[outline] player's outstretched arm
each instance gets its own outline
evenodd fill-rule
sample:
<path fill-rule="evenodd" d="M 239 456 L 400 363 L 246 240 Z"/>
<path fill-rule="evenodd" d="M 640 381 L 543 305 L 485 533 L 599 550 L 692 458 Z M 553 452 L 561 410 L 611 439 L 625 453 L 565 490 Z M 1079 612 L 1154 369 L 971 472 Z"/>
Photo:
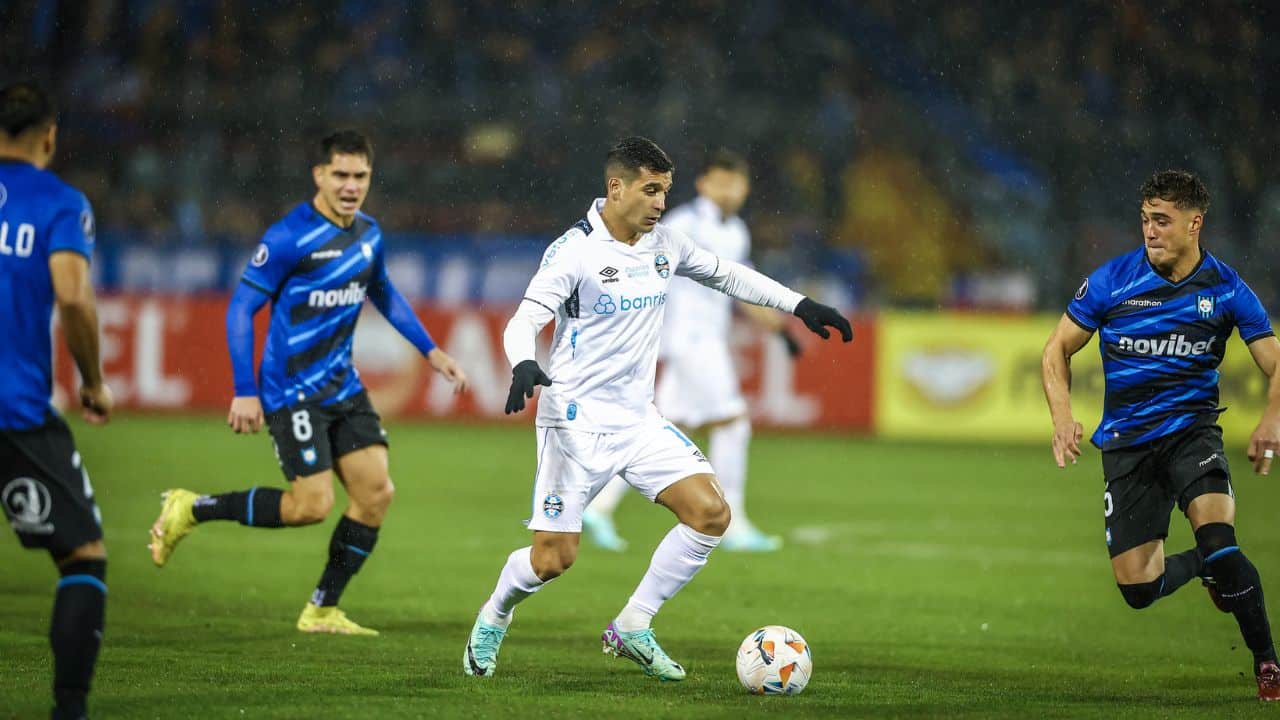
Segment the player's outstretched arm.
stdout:
<path fill-rule="evenodd" d="M 83 418 L 93 424 L 104 423 L 109 419 L 113 405 L 113 398 L 109 388 L 104 383 L 100 362 L 98 322 L 95 297 L 86 256 L 74 251 L 61 251 L 50 254 L 49 267 L 52 286 L 66 343 L 81 375 L 82 384 L 80 395 Z"/>
<path fill-rule="evenodd" d="M 835 309 L 807 298 L 764 275 L 739 263 L 719 258 L 695 246 L 685 237 L 677 234 L 672 238 L 680 248 L 682 260 L 676 272 L 744 302 L 791 312 L 801 319 L 810 330 L 825 339 L 830 337 L 829 327 L 838 330 L 844 342 L 850 342 L 853 336 L 851 324 Z"/>
<path fill-rule="evenodd" d="M 234 292 L 227 310 L 226 325 L 228 349 L 232 364 L 234 383 L 234 394 L 227 420 L 228 426 L 237 434 L 258 432 L 265 422 L 254 375 L 254 338 L 253 317 L 266 303 L 269 298 L 267 294 L 246 283 L 241 283 Z"/>
<path fill-rule="evenodd" d="M 468 380 L 465 373 L 452 357 L 437 346 L 405 297 L 398 291 L 385 274 L 385 269 L 381 269 L 382 275 L 377 282 L 371 284 L 369 297 L 379 311 L 399 333 L 411 343 L 427 360 L 429 365 L 453 384 L 455 392 L 464 392 L 468 387 Z"/>
<path fill-rule="evenodd" d="M 1058 467 L 1064 468 L 1068 459 L 1074 464 L 1081 453 L 1080 443 L 1083 438 L 1083 425 L 1074 419 L 1070 399 L 1071 374 L 1070 369 L 1070 358 L 1087 344 L 1092 335 L 1064 314 L 1046 344 L 1042 358 L 1042 384 L 1054 426 L 1052 441 L 1053 456 Z"/>
<path fill-rule="evenodd" d="M 1248 345 L 1251 355 L 1258 366 L 1269 379 L 1268 402 L 1257 427 L 1251 436 L 1248 448 L 1248 457 L 1253 464 L 1255 473 L 1268 475 L 1275 455 L 1280 451 L 1280 341 L 1274 336 L 1268 336 L 1254 341 Z"/>

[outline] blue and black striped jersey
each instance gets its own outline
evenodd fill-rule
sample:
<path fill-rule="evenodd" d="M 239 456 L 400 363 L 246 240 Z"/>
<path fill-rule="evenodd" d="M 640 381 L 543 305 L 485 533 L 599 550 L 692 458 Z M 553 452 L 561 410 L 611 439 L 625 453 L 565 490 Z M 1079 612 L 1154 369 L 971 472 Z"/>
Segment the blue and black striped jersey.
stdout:
<path fill-rule="evenodd" d="M 51 324 L 54 296 L 49 267 L 50 254 L 69 250 L 91 259 L 95 235 L 93 213 L 85 196 L 50 172 L 21 161 L 0 159 L 0 369 L 0 429 L 23 430 L 41 426 L 51 410 L 52 370 Z"/>
<path fill-rule="evenodd" d="M 326 405 L 345 400 L 364 389 L 351 359 L 354 331 L 366 296 L 381 296 L 390 288 L 384 261 L 382 235 L 375 219 L 358 212 L 351 227 L 341 228 L 323 217 L 310 202 L 302 204 L 268 229 L 242 277 L 242 282 L 272 297 L 271 319 L 259 375 L 260 396 L 264 410 L 270 412 L 302 402 L 313 402 Z"/>
<path fill-rule="evenodd" d="M 1142 246 L 1101 266 L 1084 281 L 1067 309 L 1067 315 L 1085 331 L 1098 331 L 1106 385 L 1103 418 L 1092 437 L 1093 444 L 1106 451 L 1148 442 L 1189 427 L 1200 415 L 1219 412 L 1218 368 L 1225 354 L 1225 344 L 1236 327 L 1246 344 L 1273 335 L 1270 321 L 1258 298 L 1233 269 L 1206 252 L 1190 275 L 1179 283 L 1170 282 L 1154 271 Z"/>

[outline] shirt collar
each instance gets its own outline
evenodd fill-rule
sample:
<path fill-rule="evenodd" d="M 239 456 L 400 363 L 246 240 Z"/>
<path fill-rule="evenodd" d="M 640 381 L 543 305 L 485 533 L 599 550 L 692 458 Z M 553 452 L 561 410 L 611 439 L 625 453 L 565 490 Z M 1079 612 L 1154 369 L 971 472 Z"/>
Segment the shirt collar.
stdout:
<path fill-rule="evenodd" d="M 592 203 L 587 214 L 587 219 L 592 231 L 587 235 L 589 239 L 605 241 L 616 241 L 605 224 L 601 215 L 605 202 L 605 198 L 596 198 Z M 652 234 L 652 231 L 641 236 L 634 247 L 638 247 Z"/>

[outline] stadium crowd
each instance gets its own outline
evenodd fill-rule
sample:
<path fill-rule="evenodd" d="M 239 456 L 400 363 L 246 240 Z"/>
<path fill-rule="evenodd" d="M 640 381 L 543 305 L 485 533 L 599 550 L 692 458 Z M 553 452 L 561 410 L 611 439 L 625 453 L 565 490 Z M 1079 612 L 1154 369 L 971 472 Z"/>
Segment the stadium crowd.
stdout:
<path fill-rule="evenodd" d="M 95 0 L 79 3 L 13 0 L 0 4 L 0 80 L 31 74 L 52 83 L 62 101 L 61 173 L 94 201 L 105 236 L 160 246 L 252 246 L 263 227 L 308 191 L 302 142 L 339 123 L 359 126 L 377 143 L 376 186 L 368 207 L 390 228 L 439 235 L 556 235 L 580 215 L 596 186 L 596 159 L 616 136 L 639 131 L 658 139 L 677 159 L 677 199 L 692 195 L 691 172 L 709 145 L 734 146 L 751 158 L 756 185 L 747 209 L 759 266 L 784 279 L 823 278 L 852 287 L 845 301 L 922 307 L 979 305 L 1058 308 L 1085 268 L 1137 240 L 1135 188 L 1153 170 L 1185 165 L 1207 177 L 1213 197 L 1206 244 L 1236 264 L 1280 263 L 1280 174 L 1275 164 L 1278 49 L 1265 40 L 1276 18 L 1240 4 L 1083 2 L 1030 13 L 1011 3 L 967 7 L 935 0 L 863 3 L 705 0 L 675 4 L 469 0 L 271 3 L 248 0 Z"/>

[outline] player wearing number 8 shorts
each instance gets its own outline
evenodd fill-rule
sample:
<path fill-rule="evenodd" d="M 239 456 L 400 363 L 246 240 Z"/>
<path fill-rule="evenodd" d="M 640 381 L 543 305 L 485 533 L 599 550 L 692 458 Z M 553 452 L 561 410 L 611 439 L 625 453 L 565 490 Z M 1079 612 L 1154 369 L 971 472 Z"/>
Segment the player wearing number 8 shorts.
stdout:
<path fill-rule="evenodd" d="M 448 355 L 436 347 L 406 301 L 391 284 L 384 261 L 382 236 L 377 221 L 360 211 L 371 181 L 373 150 L 367 139 L 353 131 L 330 134 L 318 145 L 313 172 L 317 194 L 267 231 L 231 300 L 227 316 L 228 343 L 235 377 L 235 394 L 227 422 L 236 433 L 257 432 L 265 421 L 274 440 L 277 459 L 291 487 L 286 491 L 263 487 L 217 495 L 201 495 L 177 488 L 165 492 L 161 513 L 151 530 L 151 554 L 156 566 L 165 565 L 179 541 L 201 521 L 235 520 L 246 526 L 275 528 L 323 522 L 334 505 L 333 472 L 347 490 L 349 505 L 333 531 L 326 568 L 296 625 L 303 632 L 374 635 L 378 633 L 351 622 L 337 606 L 343 590 L 373 550 L 394 489 L 389 476 L 386 435 L 351 362 L 354 329 L 366 297 L 426 358 L 430 365 L 463 390 L 467 378 Z M 253 315 L 271 300 L 271 319 L 258 381 L 253 376 Z"/>
<path fill-rule="evenodd" d="M 1248 454 L 1256 472 L 1268 475 L 1276 447 L 1280 447 L 1280 346 L 1257 296 L 1232 268 L 1201 249 L 1199 235 L 1210 200 L 1203 182 L 1188 172 L 1172 171 L 1156 173 L 1140 190 L 1144 246 L 1106 263 L 1083 282 L 1046 346 L 1043 359 L 1043 385 L 1054 424 L 1053 451 L 1059 468 L 1079 457 L 1083 428 L 1073 417 L 1070 402 L 1070 358 L 1098 332 L 1106 382 L 1104 415 L 1091 441 L 1103 451 L 1105 539 L 1121 595 L 1132 608 L 1143 609 L 1199 576 L 1219 610 L 1233 614 L 1251 656 L 1260 700 L 1280 701 L 1280 671 L 1270 630 L 1259 573 L 1236 540 L 1234 495 L 1218 416 L 1225 408 L 1219 407 L 1218 372 L 1229 338 L 1236 329 L 1259 367 L 1270 379 L 1267 407 L 1249 442 Z M 1163 548 L 1174 506 L 1184 512 L 1196 537 L 1196 548 L 1167 556 Z"/>

